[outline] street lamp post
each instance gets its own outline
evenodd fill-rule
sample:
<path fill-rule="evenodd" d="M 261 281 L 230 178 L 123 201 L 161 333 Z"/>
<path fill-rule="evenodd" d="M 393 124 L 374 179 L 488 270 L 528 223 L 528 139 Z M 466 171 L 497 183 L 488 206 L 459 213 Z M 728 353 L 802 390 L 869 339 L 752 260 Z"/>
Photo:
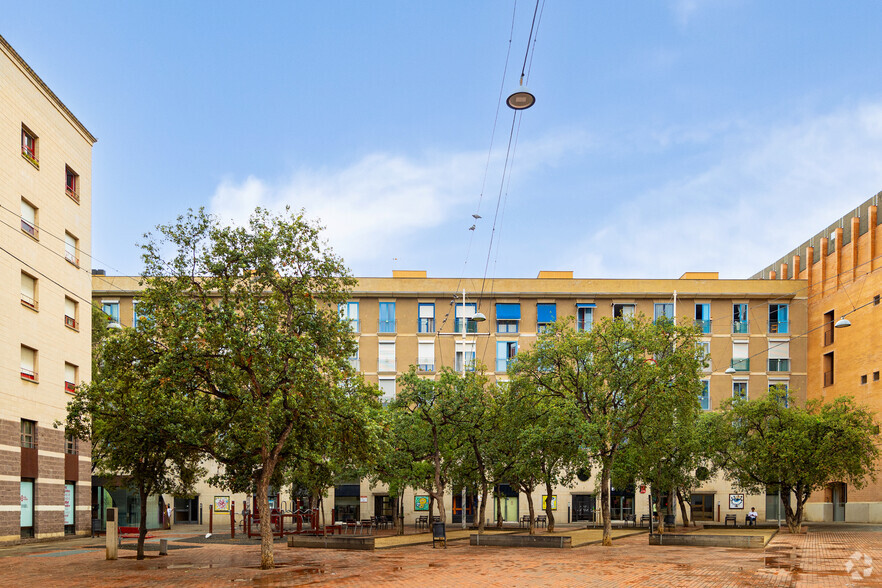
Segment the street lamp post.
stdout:
<path fill-rule="evenodd" d="M 466 335 L 468 320 L 470 318 L 476 322 L 483 322 L 487 318 L 481 313 L 476 311 L 471 317 L 467 316 L 466 311 L 466 292 L 463 288 L 462 295 L 462 322 L 461 329 L 462 367 L 461 372 L 464 380 L 466 373 Z M 466 503 L 467 495 L 465 482 L 463 480 L 461 495 L 461 525 L 462 529 L 467 529 L 466 512 Z"/>

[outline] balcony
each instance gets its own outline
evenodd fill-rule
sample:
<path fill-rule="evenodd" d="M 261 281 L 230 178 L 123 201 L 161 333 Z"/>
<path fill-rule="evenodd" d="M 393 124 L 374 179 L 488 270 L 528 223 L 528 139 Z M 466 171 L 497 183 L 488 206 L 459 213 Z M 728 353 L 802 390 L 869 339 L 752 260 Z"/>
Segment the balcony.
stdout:
<path fill-rule="evenodd" d="M 468 318 L 466 328 L 466 333 L 478 333 L 477 322 Z M 454 333 L 462 333 L 462 318 L 454 320 Z"/>
<path fill-rule="evenodd" d="M 20 369 L 21 379 L 30 381 L 35 382 L 37 381 L 37 372 L 22 367 Z"/>
<path fill-rule="evenodd" d="M 80 202 L 80 197 L 77 191 L 68 186 L 67 188 L 66 186 L 66 195 L 70 198 L 76 203 L 79 204 Z"/>
<path fill-rule="evenodd" d="M 417 365 L 417 370 L 420 372 L 433 372 L 435 371 L 435 367 L 434 363 L 421 363 Z"/>
<path fill-rule="evenodd" d="M 435 318 L 420 318 L 418 325 L 418 333 L 435 333 Z"/>
<path fill-rule="evenodd" d="M 378 322 L 378 333 L 396 333 L 396 326 L 397 321 L 393 319 L 394 320 L 388 320 L 380 319 Z"/>
<path fill-rule="evenodd" d="M 74 330 L 78 330 L 77 321 L 72 317 L 65 315 L 64 320 L 64 322 L 65 326 Z"/>
<path fill-rule="evenodd" d="M 65 259 L 70 263 L 77 267 L 79 267 L 79 261 L 75 254 L 68 251 L 65 251 Z"/>
<path fill-rule="evenodd" d="M 768 326 L 768 332 L 773 334 L 778 333 L 785 334 L 789 332 L 789 321 L 769 321 Z"/>
<path fill-rule="evenodd" d="M 513 358 L 497 358 L 496 363 L 496 372 L 506 372 Z"/>
<path fill-rule="evenodd" d="M 37 227 L 26 220 L 22 218 L 21 221 L 21 230 L 27 234 L 31 237 L 38 240 L 39 238 L 39 231 Z"/>
<path fill-rule="evenodd" d="M 39 161 L 36 156 L 35 149 L 22 145 L 22 156 L 38 169 L 39 169 Z"/>
<path fill-rule="evenodd" d="M 733 369 L 737 372 L 746 372 L 750 371 L 750 360 L 747 358 L 743 358 L 741 359 L 732 359 L 730 364 Z"/>
<path fill-rule="evenodd" d="M 776 359 L 768 359 L 768 372 L 789 372 L 789 359 L 783 359 L 780 358 Z"/>
<path fill-rule="evenodd" d="M 747 319 L 742 321 L 733 321 L 732 333 L 737 334 L 747 334 L 749 331 L 749 325 Z"/>
<path fill-rule="evenodd" d="M 66 393 L 74 394 L 75 392 L 76 387 L 74 383 L 73 382 L 65 381 L 64 385 L 64 389 Z"/>
<path fill-rule="evenodd" d="M 834 343 L 834 330 L 830 329 L 824 332 L 824 346 L 828 346 Z"/>
<path fill-rule="evenodd" d="M 695 319 L 695 325 L 700 328 L 700 332 L 706 334 L 711 333 L 712 320 L 708 319 Z"/>
<path fill-rule="evenodd" d="M 38 310 L 37 303 L 35 299 L 23 293 L 20 295 L 21 303 L 22 305 L 33 310 Z"/>

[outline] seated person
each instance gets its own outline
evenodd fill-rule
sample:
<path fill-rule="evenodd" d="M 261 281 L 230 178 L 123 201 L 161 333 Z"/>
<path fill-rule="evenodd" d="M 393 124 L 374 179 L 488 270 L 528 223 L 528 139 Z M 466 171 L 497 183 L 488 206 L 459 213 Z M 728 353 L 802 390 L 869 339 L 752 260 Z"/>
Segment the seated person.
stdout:
<path fill-rule="evenodd" d="M 747 515 L 747 522 L 748 526 L 755 526 L 757 520 L 758 514 L 755 509 L 755 507 L 752 507 L 750 512 Z"/>

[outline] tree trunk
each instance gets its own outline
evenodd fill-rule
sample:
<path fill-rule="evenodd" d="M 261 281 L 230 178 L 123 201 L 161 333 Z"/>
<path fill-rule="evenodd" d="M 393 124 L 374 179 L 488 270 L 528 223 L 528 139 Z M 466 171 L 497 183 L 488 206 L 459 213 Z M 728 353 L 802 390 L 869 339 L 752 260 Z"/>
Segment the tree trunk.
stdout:
<path fill-rule="evenodd" d="M 274 568 L 274 559 L 271 515 L 269 506 L 268 497 L 269 475 L 265 465 L 262 473 L 257 482 L 257 500 L 258 512 L 260 519 L 261 543 L 261 569 L 270 569 Z"/>
<path fill-rule="evenodd" d="M 552 486 L 550 481 L 546 480 L 545 487 L 546 485 L 546 504 L 545 511 L 547 518 L 547 531 L 550 533 L 554 532 L 554 516 L 552 508 Z"/>
<path fill-rule="evenodd" d="M 679 503 L 684 526 L 688 525 L 690 521 L 688 516 L 684 498 L 683 494 L 678 486 L 676 490 L 677 499 Z M 691 525 L 694 526 L 694 521 L 691 521 Z"/>
<path fill-rule="evenodd" d="M 498 484 L 495 494 L 496 516 L 496 528 L 501 529 L 503 528 L 504 522 L 503 515 L 501 511 L 501 492 Z"/>
<path fill-rule="evenodd" d="M 524 491 L 526 496 L 529 510 L 529 534 L 533 535 L 535 530 L 534 523 L 535 519 L 535 515 L 534 506 L 532 498 L 532 491 L 525 489 Z"/>
<path fill-rule="evenodd" d="M 603 521 L 603 529 L 602 546 L 612 546 L 611 533 L 610 506 L 609 502 L 610 498 L 609 490 L 611 470 L 609 466 L 604 463 L 601 473 L 601 509 Z"/>
<path fill-rule="evenodd" d="M 801 514 L 801 509 L 797 505 L 797 510 L 795 513 L 791 504 L 791 494 L 792 490 L 790 486 L 781 485 L 781 497 L 785 512 L 786 523 L 791 534 L 800 533 L 801 517 L 796 516 Z"/>
<path fill-rule="evenodd" d="M 438 508 L 440 518 L 440 522 L 446 524 L 447 521 L 446 516 L 446 509 L 444 504 L 444 500 L 445 486 L 440 480 L 441 479 L 436 479 L 436 501 Z"/>
<path fill-rule="evenodd" d="M 139 533 L 137 545 L 137 551 L 136 560 L 144 560 L 144 547 L 147 531 L 147 500 L 148 494 L 145 487 L 139 488 L 140 508 L 140 518 Z"/>
<path fill-rule="evenodd" d="M 429 510 L 429 523 L 431 524 L 433 520 L 435 509 L 435 500 L 433 492 L 429 492 L 430 497 Z"/>
<path fill-rule="evenodd" d="M 482 483 L 481 505 L 479 510 L 478 533 L 483 535 L 485 528 L 485 522 L 486 508 L 489 492 L 489 484 L 485 479 Z"/>

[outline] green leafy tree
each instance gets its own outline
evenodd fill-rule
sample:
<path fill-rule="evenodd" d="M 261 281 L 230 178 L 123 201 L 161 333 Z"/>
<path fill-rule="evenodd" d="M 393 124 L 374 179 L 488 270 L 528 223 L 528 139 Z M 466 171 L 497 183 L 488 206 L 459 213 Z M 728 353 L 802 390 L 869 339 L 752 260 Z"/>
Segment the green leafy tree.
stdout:
<path fill-rule="evenodd" d="M 320 228 L 304 219 L 304 213 L 275 215 L 258 208 L 244 226 L 228 227 L 201 210 L 180 216 L 175 224 L 158 227 L 159 237 L 148 235 L 143 248 L 145 289 L 138 310 L 148 316 L 144 328 L 164 349 L 160 366 L 169 380 L 186 382 L 200 393 L 194 401 L 202 417 L 203 448 L 225 468 L 215 481 L 233 490 L 255 490 L 261 525 L 261 567 L 265 569 L 274 565 L 267 487 L 281 483 L 286 463 L 321 453 L 331 435 L 347 436 L 347 421 L 376 399 L 371 388 L 344 385 L 354 375 L 347 360 L 356 350 L 349 326 L 339 319 L 338 305 L 345 302 L 355 281 L 343 264 L 322 242 Z"/>
<path fill-rule="evenodd" d="M 581 417 L 573 432 L 574 443 L 582 445 L 600 468 L 601 506 L 604 523 L 603 545 L 611 545 L 611 525 L 609 507 L 609 482 L 615 463 L 626 443 L 634 441 L 634 434 L 639 428 L 664 418 L 679 406 L 697 405 L 702 352 L 697 343 L 697 330 L 693 327 L 677 327 L 669 321 L 651 322 L 641 316 L 628 318 L 602 319 L 588 332 L 575 332 L 570 325 L 556 323 L 539 336 L 533 349 L 518 355 L 513 370 L 520 377 L 530 380 L 538 391 L 571 404 Z"/>
<path fill-rule="evenodd" d="M 840 397 L 829 403 L 809 401 L 804 408 L 788 402 L 786 390 L 776 387 L 763 397 L 747 401 L 736 399 L 728 401 L 720 412 L 712 415 L 707 424 L 707 432 L 713 460 L 724 472 L 728 479 L 747 492 L 765 493 L 768 487 L 780 487 L 788 528 L 794 533 L 799 531 L 806 502 L 812 493 L 832 482 L 846 482 L 858 488 L 863 487 L 868 478 L 875 479 L 875 464 L 879 454 L 878 445 L 879 428 L 872 413 L 855 403 L 851 397 Z M 796 508 L 791 505 L 791 495 L 795 496 Z"/>
<path fill-rule="evenodd" d="M 132 328 L 110 335 L 103 331 L 96 336 L 95 355 L 96 369 L 91 383 L 78 387 L 73 399 L 68 405 L 66 433 L 92 442 L 92 466 L 99 475 L 120 480 L 122 485 L 138 492 L 140 500 L 140 522 L 136 559 L 144 559 L 144 542 L 147 531 L 147 497 L 161 493 L 184 494 L 190 491 L 197 476 L 203 473 L 199 466 L 200 456 L 192 427 L 192 391 L 161 377 L 156 369 L 162 352 L 150 338 Z M 97 317 L 93 323 L 100 332 L 106 322 Z"/>

